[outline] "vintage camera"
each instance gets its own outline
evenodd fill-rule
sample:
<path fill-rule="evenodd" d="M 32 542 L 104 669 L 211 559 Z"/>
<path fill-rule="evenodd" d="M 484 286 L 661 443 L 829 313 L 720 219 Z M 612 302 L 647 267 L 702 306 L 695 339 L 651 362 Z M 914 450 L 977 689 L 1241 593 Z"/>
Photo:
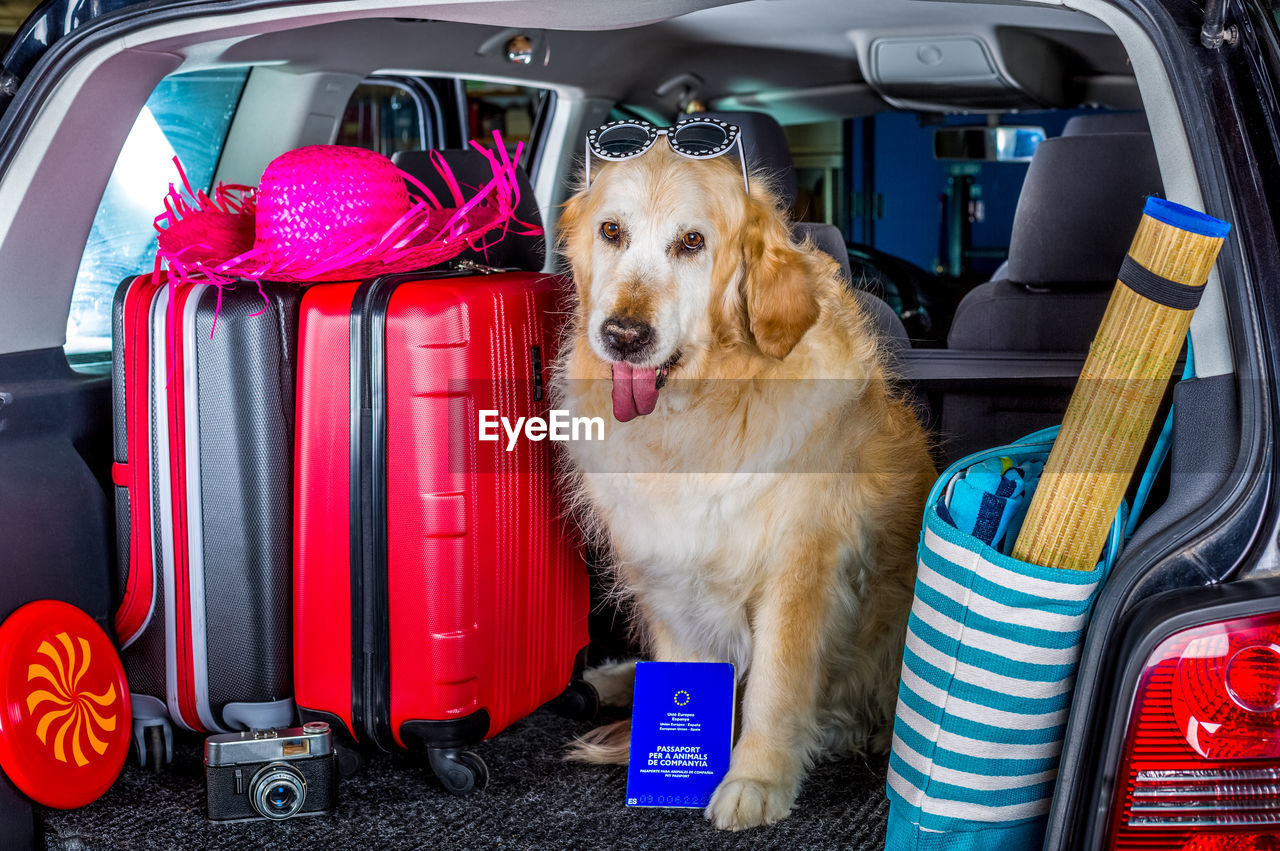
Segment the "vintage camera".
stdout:
<path fill-rule="evenodd" d="M 260 819 L 280 820 L 300 815 L 311 815 L 330 812 L 337 806 L 337 760 L 328 723 L 312 722 L 297 728 L 255 730 L 209 736 L 205 743 L 205 772 L 208 819 L 222 822 Z"/>

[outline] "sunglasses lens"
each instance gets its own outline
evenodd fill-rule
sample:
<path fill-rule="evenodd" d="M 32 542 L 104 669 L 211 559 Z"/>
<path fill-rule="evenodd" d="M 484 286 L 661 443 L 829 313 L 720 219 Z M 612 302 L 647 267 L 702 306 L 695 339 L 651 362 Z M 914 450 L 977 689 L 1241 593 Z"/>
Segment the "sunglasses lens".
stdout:
<path fill-rule="evenodd" d="M 729 137 L 727 130 L 718 124 L 692 121 L 680 125 L 674 134 L 673 142 L 682 152 L 694 156 L 703 156 L 722 151 Z"/>
<path fill-rule="evenodd" d="M 621 156 L 643 148 L 649 143 L 649 132 L 643 127 L 635 125 L 620 125 L 606 128 L 597 135 L 594 146 L 601 155 L 608 156 Z"/>

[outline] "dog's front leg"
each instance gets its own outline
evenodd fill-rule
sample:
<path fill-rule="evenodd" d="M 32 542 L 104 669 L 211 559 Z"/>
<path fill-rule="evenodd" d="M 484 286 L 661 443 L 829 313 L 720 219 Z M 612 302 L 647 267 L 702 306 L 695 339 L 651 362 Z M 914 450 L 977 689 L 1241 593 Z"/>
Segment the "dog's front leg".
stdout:
<path fill-rule="evenodd" d="M 834 574 L 834 556 L 810 550 L 787 566 L 761 591 L 752 630 L 753 648 L 741 709 L 742 731 L 731 757 L 730 767 L 705 810 L 705 816 L 720 829 L 738 830 L 777 822 L 789 814 L 817 739 L 816 713 L 821 674 L 821 646 L 828 616 L 831 578 Z"/>

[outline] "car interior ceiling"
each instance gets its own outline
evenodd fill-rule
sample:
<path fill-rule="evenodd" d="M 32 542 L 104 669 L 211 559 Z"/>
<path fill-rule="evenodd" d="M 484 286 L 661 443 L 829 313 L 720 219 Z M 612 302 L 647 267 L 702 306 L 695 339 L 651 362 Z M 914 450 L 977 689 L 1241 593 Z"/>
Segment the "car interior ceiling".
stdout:
<path fill-rule="evenodd" d="M 900 118 L 920 132 L 957 122 L 946 113 L 988 112 L 1018 124 L 1050 119 L 1063 129 L 1037 151 L 1026 168 L 1007 240 L 1008 262 L 988 257 L 957 274 L 935 267 L 895 255 L 825 221 L 802 221 L 795 230 L 841 263 L 879 330 L 895 342 L 895 361 L 941 440 L 939 463 L 1059 421 L 1145 194 L 1155 193 L 1193 204 L 1200 198 L 1194 168 L 1168 85 L 1140 37 L 1120 23 L 1058 8 L 938 2 L 807 0 L 779 3 L 762 0 L 718 6 L 674 0 L 615 15 L 586 2 L 424 7 L 384 10 L 335 4 L 324 13 L 287 18 L 279 11 L 172 24 L 164 33 L 134 35 L 131 48 L 103 48 L 95 64 L 49 99 L 36 119 L 45 129 L 20 149 L 0 186 L 0 210 L 14 211 L 0 255 L 12 276 L 0 285 L 0 350 L 17 352 L 61 347 L 77 258 L 43 249 L 52 244 L 84 244 L 98 199 L 135 116 L 85 108 L 109 86 L 113 103 L 140 105 L 165 75 L 222 67 L 251 67 L 213 181 L 254 184 L 266 163 L 287 148 L 331 141 L 347 100 L 361 81 L 375 74 L 489 79 L 541 86 L 557 93 L 555 112 L 546 125 L 532 187 L 549 231 L 579 169 L 583 134 L 619 107 L 670 122 L 685 108 L 703 106 L 742 126 L 749 159 L 794 187 L 797 128 L 824 122 Z M 964 37 L 991 62 L 990 80 L 977 85 L 910 75 L 894 59 L 929 38 Z M 1193 329 L 1204 375 L 1230 373 L 1230 343 L 1219 298 L 1207 298 Z M 503 54 L 509 37 L 532 33 L 535 51 L 529 64 L 511 64 Z M 92 463 L 100 483 L 108 481 L 105 455 Z M 894 185 L 876 185 L 888 205 L 895 202 Z M 13 281 L 48 281 L 37 294 Z M 416 173 L 415 154 L 402 154 L 401 166 Z M 846 132 L 845 157 L 859 148 Z M 935 233 L 942 223 L 932 214 L 925 227 Z M 802 213 L 821 218 L 812 201 Z M 934 309 L 927 327 L 919 316 Z"/>

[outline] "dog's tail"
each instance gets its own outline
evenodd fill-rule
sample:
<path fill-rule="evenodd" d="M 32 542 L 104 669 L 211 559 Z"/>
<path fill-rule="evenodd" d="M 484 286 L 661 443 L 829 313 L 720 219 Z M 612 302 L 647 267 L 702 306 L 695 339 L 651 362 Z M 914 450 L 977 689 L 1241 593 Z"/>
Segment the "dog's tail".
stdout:
<path fill-rule="evenodd" d="M 617 764 L 624 765 L 628 764 L 631 732 L 631 719 L 623 720 L 598 727 L 576 739 L 569 747 L 565 755 L 566 760 L 600 764 Z"/>

